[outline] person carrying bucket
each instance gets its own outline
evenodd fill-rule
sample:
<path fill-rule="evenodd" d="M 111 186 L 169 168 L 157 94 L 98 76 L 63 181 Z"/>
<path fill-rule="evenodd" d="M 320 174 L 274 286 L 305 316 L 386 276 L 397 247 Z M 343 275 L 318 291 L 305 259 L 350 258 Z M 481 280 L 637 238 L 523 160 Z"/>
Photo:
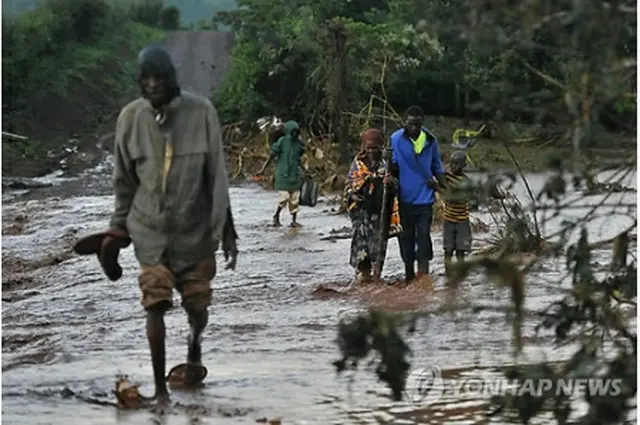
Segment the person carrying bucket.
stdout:
<path fill-rule="evenodd" d="M 300 201 L 300 191 L 302 183 L 301 160 L 305 152 L 305 146 L 303 142 L 300 138 L 300 129 L 298 123 L 294 121 L 287 121 L 284 127 L 284 136 L 280 137 L 271 147 L 269 156 L 257 174 L 257 176 L 263 175 L 266 168 L 273 159 L 277 159 L 275 178 L 275 189 L 279 192 L 280 198 L 277 204 L 275 213 L 273 216 L 273 226 L 278 227 L 281 225 L 280 220 L 280 213 L 287 205 L 291 216 L 291 220 L 290 227 L 299 227 L 300 225 L 297 220 L 297 215 L 299 211 Z"/>

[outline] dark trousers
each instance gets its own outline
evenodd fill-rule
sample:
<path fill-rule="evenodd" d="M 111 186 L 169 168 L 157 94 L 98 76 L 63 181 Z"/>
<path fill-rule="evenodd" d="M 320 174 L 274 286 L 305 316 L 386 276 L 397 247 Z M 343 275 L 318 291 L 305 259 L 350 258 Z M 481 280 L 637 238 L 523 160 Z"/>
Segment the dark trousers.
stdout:
<path fill-rule="evenodd" d="M 420 265 L 425 265 L 433 259 L 433 247 L 430 233 L 431 229 L 433 214 L 433 205 L 413 205 L 400 203 L 399 207 L 400 219 L 403 230 L 401 235 L 399 235 L 399 243 L 401 256 L 405 264 L 413 266 L 416 259 Z"/>

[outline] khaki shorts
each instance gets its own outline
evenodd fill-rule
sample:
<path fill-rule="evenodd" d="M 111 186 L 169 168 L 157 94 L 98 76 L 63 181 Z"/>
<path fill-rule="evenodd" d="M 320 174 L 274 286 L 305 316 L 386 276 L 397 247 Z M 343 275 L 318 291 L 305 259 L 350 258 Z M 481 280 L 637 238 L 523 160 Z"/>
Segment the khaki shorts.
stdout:
<path fill-rule="evenodd" d="M 175 275 L 166 267 L 162 264 L 150 266 L 143 265 L 139 278 L 139 284 L 142 294 L 141 303 L 145 309 L 158 308 L 167 310 L 172 307 L 173 287 L 180 293 L 182 300 L 182 307 L 188 310 L 204 310 L 211 304 L 212 296 L 211 283 L 216 273 L 216 267 L 215 258 L 203 260 L 194 266 Z"/>
<path fill-rule="evenodd" d="M 294 214 L 299 211 L 299 207 L 300 191 L 291 192 L 285 191 L 278 191 L 280 198 L 278 204 L 279 208 L 284 208 L 288 205 L 290 214 Z"/>

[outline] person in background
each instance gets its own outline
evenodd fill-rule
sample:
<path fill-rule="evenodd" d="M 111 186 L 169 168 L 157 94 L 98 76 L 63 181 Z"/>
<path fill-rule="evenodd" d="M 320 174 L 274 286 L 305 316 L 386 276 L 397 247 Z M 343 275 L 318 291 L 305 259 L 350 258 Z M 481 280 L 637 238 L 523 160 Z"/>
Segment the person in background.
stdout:
<path fill-rule="evenodd" d="M 404 127 L 394 132 L 390 139 L 392 150 L 392 163 L 388 179 L 397 179 L 399 192 L 399 206 L 400 218 L 403 231 L 399 238 L 400 251 L 405 267 L 405 276 L 407 283 L 423 276 L 429 274 L 429 263 L 433 258 L 433 250 L 431 236 L 431 229 L 435 196 L 435 190 L 439 185 L 445 187 L 444 170 L 437 140 L 434 134 L 423 126 L 424 114 L 420 107 L 415 105 L 408 108 L 404 115 L 405 121 Z M 418 264 L 418 275 L 415 271 L 416 259 Z"/>
<path fill-rule="evenodd" d="M 303 142 L 300 138 L 300 129 L 296 121 L 288 121 L 284 127 L 284 136 L 280 137 L 271 147 L 271 151 L 269 156 L 257 174 L 262 175 L 269 164 L 273 159 L 277 159 L 275 179 L 275 188 L 279 193 L 280 196 L 273 219 L 273 225 L 277 227 L 281 226 L 280 219 L 280 214 L 283 209 L 288 206 L 292 219 L 289 227 L 296 227 L 300 226 L 297 220 L 297 215 L 299 211 L 300 188 L 302 184 L 301 159 L 305 152 L 305 146 Z"/>
<path fill-rule="evenodd" d="M 448 274 L 450 267 L 454 253 L 455 253 L 457 261 L 464 261 L 465 255 L 471 251 L 472 237 L 472 232 L 469 217 L 469 213 L 470 205 L 468 197 L 465 193 L 465 184 L 469 184 L 469 178 L 464 172 L 466 165 L 466 153 L 462 151 L 454 151 L 450 158 L 448 170 L 445 174 L 447 189 L 444 193 L 443 202 L 444 206 L 443 211 L 443 244 L 445 260 L 445 269 Z"/>
<path fill-rule="evenodd" d="M 356 271 L 356 282 L 370 281 L 372 277 L 376 281 L 380 281 L 382 266 L 379 258 L 381 245 L 380 240 L 381 235 L 380 228 L 383 223 L 381 215 L 383 199 L 383 181 L 388 169 L 387 164 L 382 157 L 382 151 L 384 140 L 382 133 L 378 129 L 372 128 L 362 134 L 362 148 L 355 157 L 350 168 L 344 193 L 344 198 L 352 223 L 352 233 L 350 259 L 350 264 Z M 401 231 L 398 209 L 398 201 L 391 190 L 390 194 L 391 206 L 388 235 L 395 235 Z"/>
<path fill-rule="evenodd" d="M 226 258 L 232 258 L 227 267 L 234 269 L 237 255 L 236 238 L 231 212 L 227 172 L 221 136 L 221 127 L 216 110 L 208 99 L 181 90 L 177 82 L 176 70 L 169 54 L 162 46 L 153 45 L 143 48 L 138 57 L 138 81 L 143 95 L 126 105 L 117 118 L 115 137 L 113 183 L 115 203 L 108 230 L 79 240 L 73 248 L 80 255 L 96 254 L 106 275 L 115 282 L 123 272 L 118 262 L 119 251 L 132 243 L 141 268 L 138 281 L 142 295 L 141 303 L 146 312 L 146 332 L 150 347 L 155 385 L 155 398 L 162 402 L 169 401 L 166 381 L 172 376 L 165 376 L 165 314 L 173 305 L 173 288 L 180 293 L 191 331 L 187 346 L 187 363 L 182 365 L 185 386 L 197 385 L 207 374 L 206 368 L 202 364 L 201 336 L 208 322 L 208 307 L 212 301 L 211 283 L 217 272 L 215 254 L 221 244 Z"/>

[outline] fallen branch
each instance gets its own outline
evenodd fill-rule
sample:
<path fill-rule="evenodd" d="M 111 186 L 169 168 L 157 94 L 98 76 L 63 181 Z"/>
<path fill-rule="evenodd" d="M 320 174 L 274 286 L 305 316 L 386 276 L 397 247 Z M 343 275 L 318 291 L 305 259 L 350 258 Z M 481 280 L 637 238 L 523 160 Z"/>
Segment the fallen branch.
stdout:
<path fill-rule="evenodd" d="M 3 131 L 2 134 L 3 137 L 7 137 L 11 139 L 18 140 L 28 140 L 28 137 L 8 132 Z"/>

